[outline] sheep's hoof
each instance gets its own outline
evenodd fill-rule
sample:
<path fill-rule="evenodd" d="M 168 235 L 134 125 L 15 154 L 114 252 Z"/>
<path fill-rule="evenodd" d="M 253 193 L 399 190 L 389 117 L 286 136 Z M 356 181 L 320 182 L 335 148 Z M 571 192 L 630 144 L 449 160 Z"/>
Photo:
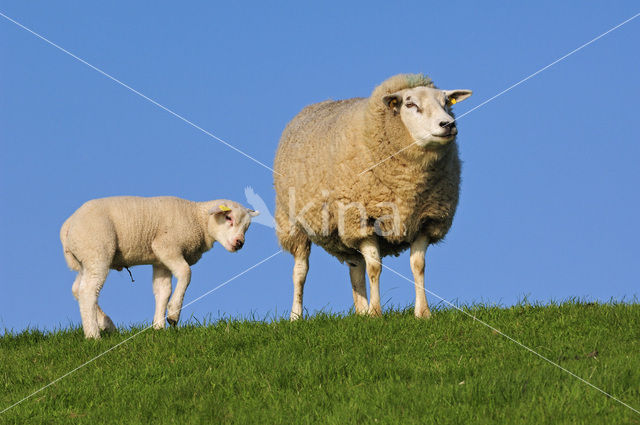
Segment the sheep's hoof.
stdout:
<path fill-rule="evenodd" d="M 382 317 L 382 312 L 380 307 L 372 307 L 374 308 L 370 308 L 367 313 L 369 317 Z"/>
<path fill-rule="evenodd" d="M 290 315 L 290 320 L 291 322 L 296 321 L 302 318 L 302 315 L 297 313 L 292 312 Z"/>
<path fill-rule="evenodd" d="M 173 318 L 167 317 L 167 323 L 173 327 L 177 326 L 178 320 L 177 318 Z"/>
<path fill-rule="evenodd" d="M 429 309 L 427 308 L 425 309 L 420 311 L 416 310 L 415 313 L 415 317 L 421 319 L 430 319 L 431 317 L 431 313 Z"/>

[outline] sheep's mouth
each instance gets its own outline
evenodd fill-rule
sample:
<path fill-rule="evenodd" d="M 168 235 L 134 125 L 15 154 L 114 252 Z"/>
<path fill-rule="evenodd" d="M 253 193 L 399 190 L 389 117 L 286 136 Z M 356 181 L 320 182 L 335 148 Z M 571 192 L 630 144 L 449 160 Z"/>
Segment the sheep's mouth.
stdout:
<path fill-rule="evenodd" d="M 455 134 L 451 133 L 450 134 L 442 135 L 432 135 L 436 140 L 441 141 L 448 141 L 452 140 L 455 136 Z"/>
<path fill-rule="evenodd" d="M 433 149 L 442 148 L 448 145 L 456 136 L 451 134 L 445 136 L 431 135 L 428 140 L 421 140 L 417 142 L 419 146 L 424 149 Z"/>

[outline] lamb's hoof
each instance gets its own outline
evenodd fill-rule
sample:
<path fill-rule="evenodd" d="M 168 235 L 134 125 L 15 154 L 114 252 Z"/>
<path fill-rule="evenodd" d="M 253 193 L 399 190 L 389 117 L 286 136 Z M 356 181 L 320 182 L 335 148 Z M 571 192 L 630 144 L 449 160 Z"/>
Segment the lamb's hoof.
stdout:
<path fill-rule="evenodd" d="M 173 327 L 177 326 L 178 320 L 179 319 L 175 318 L 167 317 L 167 323 Z"/>
<path fill-rule="evenodd" d="M 154 329 L 157 330 L 161 330 L 165 329 L 165 325 L 164 320 L 157 320 L 159 321 L 154 321 L 153 326 Z"/>
<path fill-rule="evenodd" d="M 99 326 L 100 330 L 103 331 L 108 332 L 112 332 L 116 330 L 116 327 L 112 321 L 108 316 L 104 316 L 100 321 Z"/>
<path fill-rule="evenodd" d="M 85 338 L 88 340 L 97 340 L 101 338 L 99 331 L 97 332 L 85 332 Z"/>

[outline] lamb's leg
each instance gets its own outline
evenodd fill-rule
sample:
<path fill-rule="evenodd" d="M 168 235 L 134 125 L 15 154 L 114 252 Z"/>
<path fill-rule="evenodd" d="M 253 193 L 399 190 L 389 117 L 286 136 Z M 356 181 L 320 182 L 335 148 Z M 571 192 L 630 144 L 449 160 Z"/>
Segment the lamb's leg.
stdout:
<path fill-rule="evenodd" d="M 370 293 L 370 300 L 368 314 L 375 317 L 380 317 L 382 314 L 380 295 L 379 281 L 382 267 L 377 239 L 372 237 L 364 240 L 360 246 L 360 251 L 363 255 L 366 263 L 366 271 L 369 277 Z"/>
<path fill-rule="evenodd" d="M 424 283 L 425 259 L 426 250 L 428 246 L 428 238 L 424 235 L 420 235 L 411 243 L 410 260 L 410 265 L 414 276 L 415 284 L 415 291 L 416 295 L 415 302 L 415 316 L 419 318 L 431 318 L 431 313 L 427 301 Z"/>
<path fill-rule="evenodd" d="M 349 262 L 349 271 L 353 294 L 355 313 L 361 315 L 367 313 L 368 306 L 365 276 L 365 264 L 364 259 L 357 261 Z"/>
<path fill-rule="evenodd" d="M 167 321 L 170 325 L 175 326 L 179 320 L 186 290 L 190 282 L 191 276 L 191 271 L 190 267 L 182 255 L 164 255 L 159 257 L 163 263 L 177 279 L 177 283 L 168 303 L 167 308 L 168 312 L 167 317 Z"/>
<path fill-rule="evenodd" d="M 108 331 L 115 330 L 115 326 L 111 320 L 101 309 L 98 304 L 97 309 L 97 316 L 98 326 L 100 330 L 106 330 Z M 80 284 L 82 280 L 82 271 L 79 271 L 73 284 L 72 288 L 72 292 L 76 300 L 79 301 L 80 293 Z"/>
<path fill-rule="evenodd" d="M 293 281 L 294 288 L 293 301 L 290 317 L 291 322 L 302 317 L 303 301 L 303 291 L 309 265 L 308 260 L 310 252 L 308 248 L 301 252 L 294 254 Z"/>
<path fill-rule="evenodd" d="M 78 302 L 79 300 L 79 293 L 80 284 L 82 280 L 82 270 L 79 270 L 72 286 L 72 293 L 74 297 Z"/>
<path fill-rule="evenodd" d="M 98 304 L 97 306 L 97 314 L 98 326 L 100 330 L 110 331 L 117 329 L 111 320 L 102 310 Z M 79 299 L 79 291 L 80 285 L 82 278 L 82 271 L 79 271 L 77 276 L 73 284 L 72 288 L 72 292 L 77 301 Z"/>
<path fill-rule="evenodd" d="M 155 297 L 156 304 L 153 322 L 153 327 L 156 329 L 165 329 L 165 317 L 167 306 L 171 293 L 171 271 L 164 266 L 154 265 L 153 268 L 153 290 Z"/>
<path fill-rule="evenodd" d="M 97 315 L 98 325 L 101 331 L 114 331 L 116 328 L 110 317 L 106 315 L 99 305 L 96 305 L 97 309 Z"/>
<path fill-rule="evenodd" d="M 97 302 L 99 293 L 106 279 L 109 270 L 107 266 L 95 266 L 88 268 L 84 268 L 81 281 L 78 292 L 78 299 L 84 332 L 86 338 L 92 338 L 96 339 L 100 338 L 100 328 L 98 320 L 98 312 L 99 308 Z"/>

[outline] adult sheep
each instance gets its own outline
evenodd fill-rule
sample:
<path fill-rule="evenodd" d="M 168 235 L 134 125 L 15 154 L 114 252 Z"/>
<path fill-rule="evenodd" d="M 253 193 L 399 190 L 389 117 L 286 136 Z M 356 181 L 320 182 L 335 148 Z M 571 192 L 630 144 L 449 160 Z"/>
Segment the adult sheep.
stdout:
<path fill-rule="evenodd" d="M 402 74 L 391 77 L 375 88 L 370 97 L 317 103 L 304 108 L 285 128 L 276 154 L 274 172 L 276 195 L 276 229 L 280 245 L 294 256 L 293 278 L 294 294 L 291 315 L 292 321 L 302 315 L 302 301 L 311 243 L 317 244 L 349 266 L 355 309 L 358 314 L 381 315 L 379 283 L 382 256 L 397 255 L 410 247 L 410 263 L 415 281 L 415 316 L 426 318 L 431 316 L 424 289 L 425 252 L 428 246 L 442 240 L 451 226 L 458 200 L 461 167 L 456 140 L 457 129 L 450 106 L 472 95 L 470 90 L 438 90 L 427 76 L 419 74 Z M 370 299 L 368 306 L 364 271 L 369 275 Z"/>
<path fill-rule="evenodd" d="M 165 328 L 165 314 L 168 310 L 167 321 L 174 326 L 178 322 L 185 292 L 191 280 L 191 266 L 199 260 L 203 253 L 211 249 L 215 241 L 219 241 L 227 251 L 235 252 L 243 246 L 246 232 L 253 217 L 259 214 L 233 201 L 219 200 L 204 202 L 195 202 L 173 197 L 157 197 L 149 198 L 125 196 L 90 200 L 85 203 L 63 223 L 60 234 L 64 255 L 69 267 L 78 273 L 71 290 L 79 305 L 84 333 L 87 338 L 100 338 L 100 330 L 109 330 L 115 328 L 111 320 L 97 304 L 98 296 L 110 269 L 120 270 L 136 265 L 153 264 L 153 288 L 156 304 L 153 326 L 157 329 Z M 177 283 L 172 296 L 171 275 L 176 277 Z"/>

